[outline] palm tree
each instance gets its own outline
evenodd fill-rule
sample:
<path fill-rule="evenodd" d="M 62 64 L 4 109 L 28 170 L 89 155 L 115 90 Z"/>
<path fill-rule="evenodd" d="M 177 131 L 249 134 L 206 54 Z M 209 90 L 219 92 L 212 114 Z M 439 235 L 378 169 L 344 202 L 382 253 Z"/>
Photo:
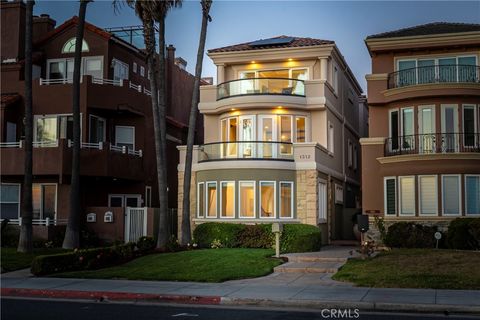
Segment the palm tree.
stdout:
<path fill-rule="evenodd" d="M 82 46 L 84 33 L 85 17 L 87 5 L 91 0 L 80 0 L 78 24 L 77 27 L 75 48 L 72 98 L 73 120 L 73 140 L 72 167 L 70 197 L 70 209 L 65 237 L 63 244 L 63 248 L 68 249 L 78 248 L 80 244 L 80 219 L 81 215 L 80 198 L 80 154 L 81 146 L 80 91 L 81 64 L 82 54 Z"/>
<path fill-rule="evenodd" d="M 25 119 L 25 148 L 24 177 L 22 197 L 21 216 L 22 220 L 18 247 L 17 252 L 31 252 L 33 248 L 32 237 L 32 220 L 33 216 L 32 193 L 32 176 L 33 154 L 32 146 L 33 138 L 33 123 L 32 100 L 32 45 L 33 23 L 33 12 L 34 0 L 27 0 L 26 4 L 25 31 Z"/>
<path fill-rule="evenodd" d="M 183 197 L 182 226 L 181 224 L 182 235 L 181 244 L 185 245 L 191 241 L 190 212 L 190 193 L 192 169 L 193 149 L 195 133 L 195 128 L 198 114 L 199 92 L 200 81 L 202 70 L 203 58 L 204 54 L 208 22 L 211 22 L 211 18 L 209 14 L 212 3 L 212 0 L 201 0 L 202 10 L 202 23 L 198 48 L 193 92 L 192 96 L 191 107 L 189 118 L 189 126 L 187 140 L 187 147 L 184 174 Z"/>

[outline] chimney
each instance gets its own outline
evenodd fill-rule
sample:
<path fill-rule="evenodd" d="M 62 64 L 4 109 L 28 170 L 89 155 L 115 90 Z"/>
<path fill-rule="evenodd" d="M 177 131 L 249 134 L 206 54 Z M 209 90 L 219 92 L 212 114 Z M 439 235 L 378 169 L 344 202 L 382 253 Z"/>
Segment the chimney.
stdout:
<path fill-rule="evenodd" d="M 16 62 L 23 59 L 24 55 L 25 35 L 25 4 L 21 1 L 0 1 L 1 43 L 1 62 L 7 61 L 10 62 Z"/>
<path fill-rule="evenodd" d="M 167 60 L 168 62 L 173 64 L 175 59 L 175 52 L 176 48 L 172 45 L 170 45 L 166 48 L 167 50 Z"/>
<path fill-rule="evenodd" d="M 213 77 L 205 77 L 201 78 L 201 79 L 203 83 L 204 84 L 213 85 Z"/>
<path fill-rule="evenodd" d="M 55 20 L 51 19 L 49 15 L 47 14 L 42 14 L 39 16 L 34 16 L 33 19 L 33 42 L 35 42 L 40 39 L 46 34 L 55 28 L 56 22 Z"/>
<path fill-rule="evenodd" d="M 187 61 L 180 57 L 176 58 L 175 59 L 175 65 L 177 65 L 180 69 L 185 70 L 186 70 L 187 62 Z"/>

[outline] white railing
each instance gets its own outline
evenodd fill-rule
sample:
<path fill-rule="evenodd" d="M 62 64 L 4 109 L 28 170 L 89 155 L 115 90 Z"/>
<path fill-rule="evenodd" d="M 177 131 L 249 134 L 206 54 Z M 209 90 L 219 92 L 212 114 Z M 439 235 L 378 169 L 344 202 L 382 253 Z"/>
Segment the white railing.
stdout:
<path fill-rule="evenodd" d="M 32 219 L 32 225 L 42 225 L 46 226 L 53 225 L 63 225 L 67 223 L 69 221 L 66 219 L 53 219 L 47 218 L 45 219 Z M 21 226 L 22 224 L 22 218 L 17 218 L 19 219 L 9 219 L 9 224 L 13 225 L 17 225 Z M 3 222 L 4 219 L 0 219 L 0 222 Z"/>
<path fill-rule="evenodd" d="M 151 91 L 147 89 L 146 89 L 144 86 L 143 91 L 146 95 L 151 96 Z"/>
<path fill-rule="evenodd" d="M 73 79 L 68 78 L 58 79 L 44 79 L 40 78 L 40 85 L 45 85 L 62 84 L 69 84 L 73 83 Z"/>
<path fill-rule="evenodd" d="M 123 79 L 118 80 L 106 79 L 96 78 L 92 78 L 92 83 L 97 84 L 102 84 L 110 85 L 119 86 L 123 87 Z"/>
<path fill-rule="evenodd" d="M 58 140 L 54 140 L 56 141 L 34 141 L 33 143 L 33 147 L 36 148 L 56 147 L 58 147 Z"/>
<path fill-rule="evenodd" d="M 141 93 L 142 91 L 142 86 L 140 85 L 135 85 L 134 83 L 130 82 L 129 83 L 129 88 L 131 88 Z"/>
<path fill-rule="evenodd" d="M 128 149 L 128 154 L 140 157 L 144 156 L 143 155 L 143 154 L 142 150 L 134 150 Z"/>
<path fill-rule="evenodd" d="M 23 143 L 21 142 L 23 141 L 20 141 L 16 142 L 1 142 L 0 144 L 0 148 L 22 148 Z"/>
<path fill-rule="evenodd" d="M 84 149 L 92 149 L 103 150 L 103 142 L 94 143 L 82 142 L 81 143 L 81 148 Z M 69 139 L 67 143 L 67 145 L 69 148 L 73 147 L 73 141 Z"/>
<path fill-rule="evenodd" d="M 126 146 L 119 146 L 111 144 L 110 145 L 110 150 L 115 152 L 119 152 L 124 154 L 135 155 L 133 156 L 143 157 L 143 151 L 141 150 L 128 149 Z"/>

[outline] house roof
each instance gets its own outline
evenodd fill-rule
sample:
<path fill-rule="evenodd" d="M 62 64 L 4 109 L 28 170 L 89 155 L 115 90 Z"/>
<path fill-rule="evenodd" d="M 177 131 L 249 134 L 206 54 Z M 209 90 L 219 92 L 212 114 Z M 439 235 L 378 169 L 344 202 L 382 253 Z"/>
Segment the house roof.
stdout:
<path fill-rule="evenodd" d="M 480 31 L 480 24 L 459 23 L 439 22 L 434 22 L 425 24 L 387 32 L 371 35 L 367 37 L 367 39 L 394 38 L 399 37 L 420 36 L 424 35 L 447 34 L 452 33 L 469 32 Z"/>
<path fill-rule="evenodd" d="M 4 93 L 6 94 L 1 94 L 0 102 L 2 107 L 5 107 L 14 103 L 19 100 L 20 100 L 20 95 L 17 93 Z"/>
<path fill-rule="evenodd" d="M 308 38 L 294 37 L 283 35 L 276 37 L 238 44 L 208 50 L 208 53 L 227 52 L 241 51 L 254 50 L 276 48 L 283 48 L 300 47 L 315 46 L 329 44 L 334 44 L 334 41 L 318 39 Z M 284 42 L 268 44 L 268 42 L 274 40 L 281 39 L 290 40 L 291 37 L 291 41 L 287 42 Z M 259 42 L 264 40 L 266 44 L 262 45 L 255 45 L 255 42 Z"/>

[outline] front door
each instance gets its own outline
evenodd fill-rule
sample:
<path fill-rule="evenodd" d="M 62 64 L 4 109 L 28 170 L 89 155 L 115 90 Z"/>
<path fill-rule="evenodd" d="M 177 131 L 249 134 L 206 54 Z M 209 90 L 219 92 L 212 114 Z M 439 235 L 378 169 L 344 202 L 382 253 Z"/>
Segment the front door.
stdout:
<path fill-rule="evenodd" d="M 276 116 L 272 115 L 260 115 L 259 118 L 259 123 L 258 140 L 263 143 L 259 143 L 259 158 L 275 158 L 277 154 L 277 150 L 275 142 L 277 139 Z"/>

